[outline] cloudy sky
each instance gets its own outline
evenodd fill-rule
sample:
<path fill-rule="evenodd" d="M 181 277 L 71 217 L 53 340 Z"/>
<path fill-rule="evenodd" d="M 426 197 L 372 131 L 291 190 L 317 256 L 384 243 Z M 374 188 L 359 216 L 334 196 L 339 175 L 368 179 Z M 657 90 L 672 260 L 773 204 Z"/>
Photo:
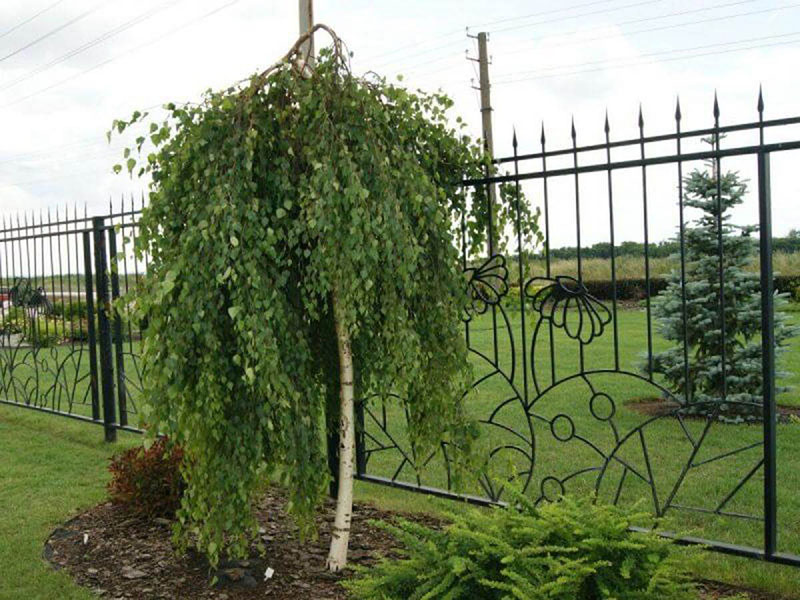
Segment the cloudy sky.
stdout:
<path fill-rule="evenodd" d="M 763 84 L 768 118 L 800 115 L 800 3 L 787 0 L 567 0 L 557 3 L 540 0 L 402 0 L 317 0 L 314 18 L 335 28 L 354 53 L 353 65 L 356 72 L 372 70 L 392 76 L 403 72 L 409 85 L 447 91 L 475 134 L 479 133 L 478 95 L 474 88 L 476 44 L 466 33 L 490 32 L 491 73 L 497 154 L 509 153 L 512 128 L 517 127 L 521 152 L 537 151 L 541 123 L 545 124 L 549 149 L 569 145 L 570 118 L 575 118 L 579 144 L 602 140 L 604 112 L 609 112 L 613 138 L 637 136 L 638 106 L 642 104 L 647 135 L 672 131 L 675 96 L 680 95 L 686 129 L 711 126 L 714 90 L 719 94 L 722 124 L 755 120 L 758 85 Z M 110 199 L 141 191 L 138 182 L 110 174 L 121 150 L 107 144 L 104 135 L 113 119 L 169 101 L 196 100 L 204 89 L 224 86 L 272 63 L 292 44 L 298 33 L 297 0 L 141 0 L 134 2 L 83 0 L 3 0 L 0 4 L 0 215 L 87 205 L 89 212 L 101 212 Z M 773 158 L 776 235 L 800 226 L 800 188 L 794 168 L 800 154 L 792 152 Z M 675 233 L 677 172 L 672 167 L 648 169 L 651 240 L 663 239 Z M 643 238 L 641 171 L 615 173 L 617 240 Z M 583 240 L 592 242 L 608 239 L 605 176 L 581 180 Z M 574 197 L 570 182 L 552 182 L 553 246 L 575 243 Z M 723 163 L 755 182 L 754 158 Z M 736 213 L 738 222 L 752 221 L 757 213 L 752 201 Z M 526 184 L 525 191 L 532 202 L 541 203 L 541 184 Z M 781 139 L 800 139 L 800 127 L 782 131 Z M 731 138 L 725 144 L 752 143 L 748 138 Z"/>

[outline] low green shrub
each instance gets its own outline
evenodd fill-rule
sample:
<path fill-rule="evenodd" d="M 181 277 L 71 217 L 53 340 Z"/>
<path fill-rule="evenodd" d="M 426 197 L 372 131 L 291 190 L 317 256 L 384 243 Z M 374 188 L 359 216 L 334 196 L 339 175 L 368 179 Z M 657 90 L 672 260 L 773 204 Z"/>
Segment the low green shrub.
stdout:
<path fill-rule="evenodd" d="M 115 455 L 112 459 L 109 467 L 112 477 L 108 485 L 108 490 L 111 501 L 116 504 L 121 505 L 134 514 L 149 517 L 173 517 L 179 506 L 186 485 L 180 469 L 183 458 L 183 453 L 180 447 L 170 443 L 166 438 L 159 438 L 148 448 L 141 446 L 131 448 Z"/>
<path fill-rule="evenodd" d="M 67 336 L 64 325 L 61 320 L 29 313 L 28 309 L 20 307 L 12 307 L 4 312 L 0 326 L 0 334 L 22 334 L 22 341 L 35 347 L 51 347 L 63 341 Z"/>
<path fill-rule="evenodd" d="M 25 309 L 17 306 L 13 306 L 4 310 L 2 314 L 2 321 L 0 325 L 0 328 L 4 334 L 15 334 L 23 332 L 29 319 Z"/>
<path fill-rule="evenodd" d="M 800 303 L 800 285 L 798 285 L 794 290 L 793 297 L 794 301 Z"/>
<path fill-rule="evenodd" d="M 64 326 L 61 321 L 48 318 L 41 316 L 30 320 L 24 334 L 25 340 L 35 347 L 51 347 L 56 345 L 63 341 L 66 336 Z"/>
<path fill-rule="evenodd" d="M 440 531 L 402 519 L 398 525 L 377 524 L 393 534 L 402 546 L 401 559 L 385 559 L 370 569 L 358 569 L 357 577 L 342 583 L 357 600 L 518 600 L 685 600 L 698 598 L 695 587 L 672 553 L 670 543 L 653 535 L 631 533 L 628 526 L 641 517 L 628 515 L 616 507 L 593 504 L 590 499 L 574 500 L 568 498 L 536 508 L 528 499 L 515 495 L 516 507 L 449 515 L 453 523 Z"/>
<path fill-rule="evenodd" d="M 55 316 L 62 317 L 68 321 L 72 320 L 76 321 L 81 319 L 85 319 L 87 315 L 87 304 L 81 299 L 73 299 L 71 302 L 69 298 L 67 299 L 63 299 L 53 302 L 53 309 L 52 314 Z"/>

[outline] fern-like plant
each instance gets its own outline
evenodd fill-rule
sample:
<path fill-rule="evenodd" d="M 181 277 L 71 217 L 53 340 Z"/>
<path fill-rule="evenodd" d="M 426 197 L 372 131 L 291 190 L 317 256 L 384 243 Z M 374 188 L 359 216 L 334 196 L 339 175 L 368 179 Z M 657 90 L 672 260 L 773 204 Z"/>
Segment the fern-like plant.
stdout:
<path fill-rule="evenodd" d="M 612 506 L 593 504 L 590 499 L 568 499 L 537 507 L 520 495 L 514 493 L 514 507 L 449 514 L 452 523 L 444 529 L 437 530 L 403 519 L 395 525 L 384 523 L 378 525 L 393 534 L 400 543 L 402 559 L 386 559 L 370 569 L 359 569 L 357 576 L 343 583 L 355 599 L 362 600 L 601 600 L 685 600 L 698 598 L 694 585 L 671 551 L 671 543 L 653 535 L 633 533 L 628 527 L 639 518 Z"/>

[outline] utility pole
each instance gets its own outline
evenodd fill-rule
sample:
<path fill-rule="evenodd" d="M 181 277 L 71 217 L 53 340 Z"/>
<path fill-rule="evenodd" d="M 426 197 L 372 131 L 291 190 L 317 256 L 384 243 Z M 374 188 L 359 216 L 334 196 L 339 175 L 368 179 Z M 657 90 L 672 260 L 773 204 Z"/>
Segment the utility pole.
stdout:
<path fill-rule="evenodd" d="M 494 159 L 492 124 L 492 114 L 489 72 L 489 58 L 487 42 L 488 37 L 486 32 L 481 32 L 476 36 L 468 36 L 478 40 L 478 59 L 468 59 L 479 63 L 479 86 L 482 122 L 482 132 L 484 148 L 489 158 Z M 490 207 L 489 216 L 489 233 L 488 238 L 489 242 L 488 251 L 491 257 L 494 253 L 493 210 L 497 201 L 495 184 L 488 184 L 488 190 Z M 486 175 L 492 175 L 493 168 Z"/>
<path fill-rule="evenodd" d="M 299 34 L 302 35 L 312 28 L 314 24 L 313 13 L 313 0 L 298 0 L 299 18 Z M 314 41 L 312 36 L 300 46 L 301 54 L 308 63 L 312 63 L 315 55 Z"/>

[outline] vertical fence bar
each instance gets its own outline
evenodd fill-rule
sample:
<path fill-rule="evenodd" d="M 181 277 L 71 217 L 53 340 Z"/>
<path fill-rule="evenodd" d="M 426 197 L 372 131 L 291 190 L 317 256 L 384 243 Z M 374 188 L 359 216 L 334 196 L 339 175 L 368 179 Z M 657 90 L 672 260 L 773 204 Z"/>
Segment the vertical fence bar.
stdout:
<path fill-rule="evenodd" d="M 550 246 L 549 201 L 547 177 L 546 146 L 546 139 L 544 125 L 542 122 L 540 141 L 542 153 L 542 172 L 544 203 L 545 231 L 545 244 L 546 276 L 549 280 L 552 276 Z M 548 320 L 549 345 L 551 380 L 551 385 L 555 385 L 556 379 L 555 340 L 552 320 Z M 534 361 L 534 348 L 531 351 L 531 360 Z"/>
<path fill-rule="evenodd" d="M 777 547 L 777 467 L 776 431 L 777 425 L 775 389 L 775 356 L 774 309 L 772 254 L 772 226 L 770 180 L 770 155 L 762 151 L 758 155 L 759 220 L 760 228 L 760 246 L 762 342 L 762 370 L 764 453 L 764 514 L 765 518 L 764 547 L 767 557 L 775 554 Z"/>
<path fill-rule="evenodd" d="M 545 247 L 546 277 L 551 278 L 550 234 L 549 219 L 549 200 L 547 180 L 546 140 L 544 125 L 542 122 L 540 141 L 542 156 L 542 172 L 544 209 L 545 229 Z"/>
<path fill-rule="evenodd" d="M 651 284 L 649 250 L 649 225 L 647 183 L 646 165 L 642 163 L 643 218 L 644 241 L 645 276 L 646 294 L 646 309 L 647 343 L 648 376 L 651 381 L 653 380 L 653 347 L 652 324 L 651 299 Z M 641 105 L 640 104 L 638 122 L 640 137 L 640 154 L 642 161 L 645 161 L 645 146 L 643 129 L 644 125 L 643 114 Z"/>
<path fill-rule="evenodd" d="M 573 157 L 576 223 L 577 261 L 577 280 L 582 284 L 583 280 L 582 265 L 581 221 L 580 202 L 580 186 L 578 168 L 577 135 L 573 116 L 571 124 L 572 153 Z M 585 370 L 585 357 L 584 344 L 579 340 L 579 367 L 582 374 Z"/>
<path fill-rule="evenodd" d="M 116 378 L 119 412 L 119 424 L 125 427 L 128 423 L 127 398 L 125 380 L 122 319 L 118 309 L 113 307 L 113 340 L 116 363 Z M 111 259 L 110 271 L 111 277 L 111 286 L 112 302 L 120 298 L 120 287 L 119 282 L 116 237 L 116 232 L 113 227 L 108 232 L 108 238 L 109 252 Z"/>
<path fill-rule="evenodd" d="M 619 349 L 618 321 L 616 259 L 615 244 L 615 228 L 613 194 L 611 162 L 610 129 L 610 125 L 608 117 L 608 112 L 606 111 L 604 127 L 606 152 L 606 160 L 609 167 L 607 170 L 607 180 L 609 215 L 610 243 L 611 277 L 612 283 L 612 304 L 613 326 L 614 361 L 615 369 L 620 370 Z"/>
<path fill-rule="evenodd" d="M 463 204 L 460 216 L 461 253 L 462 259 L 462 271 L 466 272 L 468 265 L 468 254 L 466 236 L 466 218 L 468 194 L 466 187 L 464 190 Z M 470 345 L 470 321 L 465 319 L 464 323 L 465 343 L 468 349 Z"/>
<path fill-rule="evenodd" d="M 721 157 L 719 155 L 721 138 L 719 128 L 719 121 L 720 111 L 717 96 L 715 92 L 713 112 L 714 116 L 714 149 L 717 153 L 714 159 L 714 176 L 716 184 L 716 205 L 717 212 L 716 219 L 718 250 L 719 302 L 721 345 L 720 355 L 721 367 L 721 385 L 722 403 L 727 399 L 727 381 L 726 312 L 724 285 L 724 250 L 723 221 Z"/>
<path fill-rule="evenodd" d="M 103 415 L 105 426 L 105 438 L 107 442 L 117 441 L 114 391 L 112 352 L 112 341 L 110 321 L 111 307 L 109 295 L 109 282 L 106 249 L 105 217 L 92 217 L 92 224 L 96 274 L 97 300 L 97 310 L 100 359 L 100 370 L 102 387 L 103 407 Z"/>
<path fill-rule="evenodd" d="M 100 420 L 99 397 L 99 380 L 96 349 L 97 341 L 95 327 L 95 316 L 91 241 L 90 232 L 83 232 L 83 237 L 85 281 L 85 293 L 86 297 L 85 308 L 85 315 L 87 319 L 87 329 L 90 375 L 90 387 L 92 411 L 92 418 L 96 421 Z M 70 300 L 70 307 L 73 305 Z"/>
<path fill-rule="evenodd" d="M 684 378 L 684 404 L 691 402 L 690 385 L 689 347 L 688 338 L 688 307 L 686 285 L 685 227 L 683 187 L 683 162 L 681 158 L 682 151 L 681 134 L 681 124 L 682 116 L 679 99 L 676 102 L 675 120 L 676 124 L 676 141 L 678 178 L 679 210 L 679 233 L 680 255 L 681 294 L 682 310 L 683 344 Z"/>
<path fill-rule="evenodd" d="M 488 251 L 489 260 L 495 253 L 494 226 L 494 213 L 495 207 L 493 201 L 494 194 L 493 191 L 495 183 L 488 183 L 486 186 L 486 202 L 488 218 L 487 225 Z M 493 355 L 495 367 L 499 364 L 499 356 L 497 326 L 497 308 L 495 304 L 491 304 L 492 324 Z M 489 163 L 485 168 L 485 174 L 487 178 L 493 175 L 493 168 Z M 489 148 L 485 145 L 486 154 L 491 158 L 491 153 Z"/>
<path fill-rule="evenodd" d="M 571 124 L 571 134 L 573 154 L 574 178 L 575 200 L 576 221 L 577 277 L 578 281 L 582 282 L 582 256 L 581 233 L 580 201 L 579 184 L 578 164 L 577 139 L 574 117 Z M 581 370 L 583 370 L 583 366 L 581 363 Z"/>
<path fill-rule="evenodd" d="M 518 156 L 518 144 L 515 130 L 514 132 L 512 142 L 514 157 L 515 195 L 515 209 L 517 236 L 518 252 L 518 280 L 520 299 L 519 298 L 520 307 L 522 342 L 521 346 L 522 356 L 523 385 L 524 399 L 526 406 L 529 398 L 528 381 L 527 340 L 524 286 L 525 288 L 525 270 L 523 264 L 522 228 L 521 221 L 520 197 L 521 193 L 520 190 Z"/>

